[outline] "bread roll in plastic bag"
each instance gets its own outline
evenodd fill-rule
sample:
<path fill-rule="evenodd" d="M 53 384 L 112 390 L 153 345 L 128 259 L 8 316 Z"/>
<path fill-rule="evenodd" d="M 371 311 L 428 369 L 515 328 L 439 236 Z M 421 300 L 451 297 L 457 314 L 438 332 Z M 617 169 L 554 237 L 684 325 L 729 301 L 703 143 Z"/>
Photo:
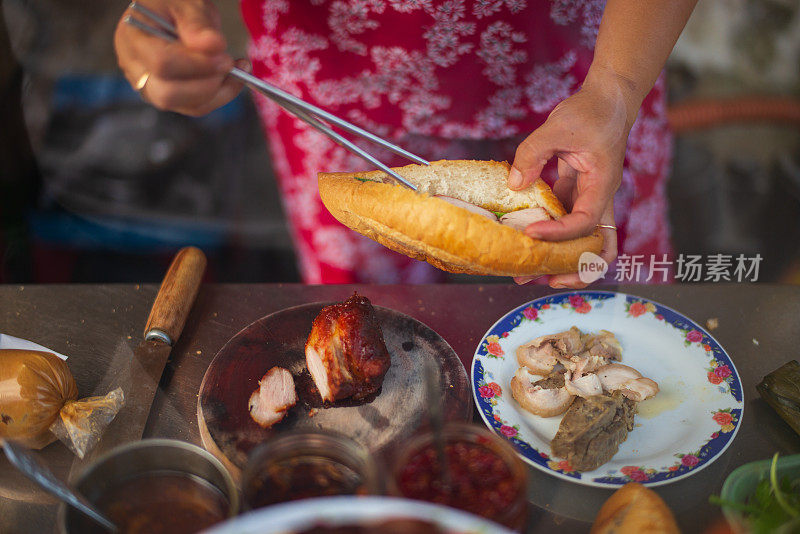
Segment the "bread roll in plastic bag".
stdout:
<path fill-rule="evenodd" d="M 58 438 L 81 458 L 96 444 L 106 426 L 115 416 L 125 401 L 120 388 L 103 397 L 93 397 L 77 400 L 78 392 L 75 381 L 65 361 L 46 351 L 13 350 L 0 350 L 0 439 L 12 439 L 32 448 L 42 448 Z"/>

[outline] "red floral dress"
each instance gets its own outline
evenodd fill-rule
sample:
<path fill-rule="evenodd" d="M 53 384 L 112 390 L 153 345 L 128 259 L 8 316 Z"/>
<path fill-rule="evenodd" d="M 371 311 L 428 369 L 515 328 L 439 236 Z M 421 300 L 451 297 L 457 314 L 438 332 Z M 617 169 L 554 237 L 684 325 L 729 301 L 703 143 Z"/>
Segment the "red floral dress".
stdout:
<path fill-rule="evenodd" d="M 593 0 L 242 0 L 242 13 L 252 36 L 250 53 L 255 75 L 429 159 L 458 158 L 512 160 L 518 143 L 543 122 L 554 106 L 579 88 L 590 64 L 604 1 Z M 337 223 L 320 202 L 316 184 L 317 171 L 350 171 L 368 168 L 364 162 L 262 97 L 258 102 L 304 280 L 308 283 L 373 282 L 377 283 L 432 282 L 442 276 L 426 264 L 392 252 Z M 622 184 L 615 199 L 622 253 L 647 255 L 668 253 L 670 248 L 665 188 L 671 149 L 666 119 L 663 76 L 645 101 L 629 139 Z M 408 163 L 369 144 L 362 145 L 391 166 Z M 551 182 L 556 178 L 554 165 L 544 175 Z"/>

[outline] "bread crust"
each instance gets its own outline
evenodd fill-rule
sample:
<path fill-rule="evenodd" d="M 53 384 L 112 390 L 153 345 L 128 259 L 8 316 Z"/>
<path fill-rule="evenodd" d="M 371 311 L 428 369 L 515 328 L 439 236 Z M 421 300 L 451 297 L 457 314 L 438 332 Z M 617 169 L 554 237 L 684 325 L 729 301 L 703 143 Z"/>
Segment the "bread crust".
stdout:
<path fill-rule="evenodd" d="M 586 251 L 599 253 L 603 242 L 600 233 L 596 231 L 591 235 L 567 241 L 555 242 L 536 240 L 519 231 L 453 205 L 441 199 L 400 186 L 372 181 L 386 175 L 379 170 L 365 173 L 318 173 L 319 191 L 323 203 L 335 218 L 347 226 L 391 249 L 416 259 L 425 261 L 442 270 L 458 273 L 505 276 L 530 276 L 577 272 L 579 256 Z M 534 186 L 533 193 L 539 204 L 556 218 L 566 212 L 548 186 L 542 182 Z"/>
<path fill-rule="evenodd" d="M 638 483 L 630 482 L 615 492 L 602 506 L 591 529 L 591 534 L 636 534 L 640 533 L 661 534 L 679 534 L 680 530 L 670 509 L 655 492 Z"/>

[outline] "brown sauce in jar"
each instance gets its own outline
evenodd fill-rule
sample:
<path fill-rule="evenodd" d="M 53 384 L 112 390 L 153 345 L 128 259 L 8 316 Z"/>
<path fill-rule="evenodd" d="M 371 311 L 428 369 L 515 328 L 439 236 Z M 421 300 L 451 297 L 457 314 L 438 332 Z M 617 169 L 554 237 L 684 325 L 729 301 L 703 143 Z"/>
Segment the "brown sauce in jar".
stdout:
<path fill-rule="evenodd" d="M 125 479 L 114 485 L 106 492 L 92 499 L 95 506 L 119 528 L 120 534 L 192 534 L 200 531 L 226 519 L 229 511 L 229 503 L 223 493 L 211 484 L 195 476 L 173 472 L 156 472 Z M 76 533 L 98 533 L 107 531 L 78 512 L 70 511 L 69 531 Z"/>
<path fill-rule="evenodd" d="M 245 490 L 247 504 L 252 510 L 278 503 L 308 498 L 341 495 L 355 495 L 365 493 L 363 480 L 360 474 L 351 468 L 335 460 L 319 456 L 306 455 L 288 458 L 264 467 Z"/>

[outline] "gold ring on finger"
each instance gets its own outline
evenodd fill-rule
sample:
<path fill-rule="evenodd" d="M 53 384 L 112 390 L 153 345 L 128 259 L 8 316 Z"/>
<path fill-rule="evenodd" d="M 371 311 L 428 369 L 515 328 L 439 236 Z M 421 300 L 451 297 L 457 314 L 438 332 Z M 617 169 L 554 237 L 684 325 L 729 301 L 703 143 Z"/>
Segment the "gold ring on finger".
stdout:
<path fill-rule="evenodd" d="M 150 72 L 146 72 L 142 74 L 135 84 L 134 88 L 137 92 L 141 93 L 144 89 L 148 81 L 150 76 Z"/>

